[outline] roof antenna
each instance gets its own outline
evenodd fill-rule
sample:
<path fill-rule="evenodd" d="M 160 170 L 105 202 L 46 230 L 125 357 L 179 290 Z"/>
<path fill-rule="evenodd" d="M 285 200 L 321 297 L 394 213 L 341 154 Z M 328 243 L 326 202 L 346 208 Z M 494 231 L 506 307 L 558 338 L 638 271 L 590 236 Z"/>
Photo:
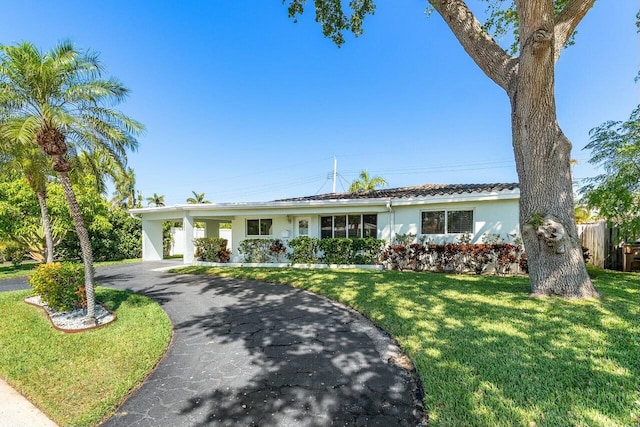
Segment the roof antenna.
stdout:
<path fill-rule="evenodd" d="M 333 178 L 333 193 L 336 193 L 336 188 L 337 170 L 337 159 L 334 155 L 334 159 Z"/>

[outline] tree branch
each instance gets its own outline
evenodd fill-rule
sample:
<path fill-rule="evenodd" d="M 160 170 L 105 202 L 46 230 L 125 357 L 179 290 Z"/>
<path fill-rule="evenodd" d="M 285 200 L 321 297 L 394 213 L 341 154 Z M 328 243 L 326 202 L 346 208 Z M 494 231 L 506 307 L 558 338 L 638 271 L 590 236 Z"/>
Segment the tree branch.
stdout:
<path fill-rule="evenodd" d="M 555 42 L 554 47 L 554 63 L 559 59 L 560 53 L 580 22 L 595 2 L 595 0 L 569 0 L 568 2 L 561 12 L 557 16 L 555 20 L 554 29 Z"/>
<path fill-rule="evenodd" d="M 429 0 L 430 3 L 443 18 L 465 50 L 487 76 L 506 91 L 508 90 L 511 71 L 516 67 L 517 60 L 506 53 L 487 33 L 463 0 Z"/>

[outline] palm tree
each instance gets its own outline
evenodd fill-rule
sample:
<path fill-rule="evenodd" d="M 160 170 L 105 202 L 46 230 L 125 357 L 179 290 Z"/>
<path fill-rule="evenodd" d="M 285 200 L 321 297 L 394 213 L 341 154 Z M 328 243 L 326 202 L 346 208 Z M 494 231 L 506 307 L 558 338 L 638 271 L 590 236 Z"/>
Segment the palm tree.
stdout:
<path fill-rule="evenodd" d="M 205 193 L 197 193 L 194 191 L 192 191 L 194 197 L 190 197 L 186 199 L 187 203 L 191 204 L 195 204 L 212 203 L 208 200 L 205 200 Z"/>
<path fill-rule="evenodd" d="M 89 51 L 79 51 L 69 42 L 63 42 L 47 53 L 41 53 L 32 43 L 24 42 L 14 46 L 0 45 L 0 113 L 3 119 L 1 133 L 4 138 L 27 145 L 36 142 L 38 147 L 51 158 L 53 169 L 59 177 L 82 250 L 87 302 L 87 321 L 95 323 L 95 306 L 93 256 L 87 229 L 69 177 L 72 166 L 68 155 L 70 150 L 93 152 L 100 151 L 115 159 L 125 162 L 127 149 L 137 149 L 135 136 L 143 131 L 143 125 L 110 107 L 125 99 L 130 91 L 114 78 L 102 79 L 104 69 L 96 54 Z"/>
<path fill-rule="evenodd" d="M 45 263 L 53 263 L 54 245 L 54 241 L 50 218 L 46 204 L 47 194 L 46 190 L 47 174 L 51 169 L 50 161 L 35 145 L 11 144 L 4 141 L 0 145 L 0 151 L 7 155 L 0 161 L 0 167 L 10 169 L 19 170 L 23 173 L 26 179 L 37 198 L 41 213 L 41 219 L 45 244 Z"/>
<path fill-rule="evenodd" d="M 136 207 L 136 196 L 135 183 L 136 183 L 134 170 L 128 167 L 126 170 L 122 171 L 114 177 L 115 191 L 112 203 L 123 207 L 129 209 Z"/>
<path fill-rule="evenodd" d="M 158 195 L 157 193 L 153 193 L 153 196 L 146 199 L 148 203 L 148 206 L 153 205 L 157 207 L 160 207 L 165 206 L 164 199 L 164 195 Z"/>
<path fill-rule="evenodd" d="M 349 188 L 349 192 L 355 193 L 356 192 L 373 191 L 378 187 L 382 187 L 387 185 L 387 181 L 383 178 L 379 176 L 370 177 L 367 170 L 362 170 L 359 175 L 359 178 L 352 182 Z"/>

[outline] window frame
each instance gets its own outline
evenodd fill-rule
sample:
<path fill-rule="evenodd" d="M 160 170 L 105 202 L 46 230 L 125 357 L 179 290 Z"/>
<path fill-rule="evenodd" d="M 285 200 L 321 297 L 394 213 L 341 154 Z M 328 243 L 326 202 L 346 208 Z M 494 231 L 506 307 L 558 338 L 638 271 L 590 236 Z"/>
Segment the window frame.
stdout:
<path fill-rule="evenodd" d="M 320 221 L 319 219 L 320 228 L 320 232 L 319 234 L 321 239 L 328 238 L 335 238 L 336 224 L 335 217 L 345 217 L 345 228 L 344 230 L 346 234 L 345 238 L 355 239 L 356 238 L 365 238 L 365 227 L 364 216 L 376 216 L 376 236 L 373 238 L 377 238 L 378 230 L 378 213 L 362 213 L 358 214 L 354 213 L 351 214 L 347 213 L 342 214 L 320 215 Z M 358 234 L 357 236 L 351 236 L 349 226 L 352 223 L 348 222 L 350 217 L 360 217 L 357 230 Z M 323 222 L 323 218 L 331 218 L 331 236 L 323 236 L 323 232 L 322 228 Z"/>
<path fill-rule="evenodd" d="M 420 235 L 459 235 L 467 233 L 475 234 L 475 227 L 476 219 L 475 208 L 465 207 L 460 208 L 450 209 L 447 208 L 439 209 L 428 209 L 420 210 Z M 471 212 L 471 231 L 453 232 L 449 232 L 449 212 Z M 424 233 L 424 214 L 429 212 L 444 212 L 444 233 Z"/>
<path fill-rule="evenodd" d="M 264 237 L 273 236 L 273 218 L 246 218 L 245 223 L 245 237 Z M 249 221 L 258 221 L 258 234 L 249 234 Z M 269 234 L 262 234 L 262 227 L 263 229 L 262 221 L 271 221 L 270 229 L 271 233 Z"/>

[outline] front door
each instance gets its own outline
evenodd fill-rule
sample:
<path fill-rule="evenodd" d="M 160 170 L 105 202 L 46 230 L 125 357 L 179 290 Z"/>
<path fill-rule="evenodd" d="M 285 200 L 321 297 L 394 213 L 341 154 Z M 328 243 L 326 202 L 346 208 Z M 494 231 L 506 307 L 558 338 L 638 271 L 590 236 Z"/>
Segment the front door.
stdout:
<path fill-rule="evenodd" d="M 300 217 L 296 219 L 296 236 L 299 237 L 304 236 L 308 237 L 309 236 L 310 224 L 310 218 L 306 217 Z"/>

